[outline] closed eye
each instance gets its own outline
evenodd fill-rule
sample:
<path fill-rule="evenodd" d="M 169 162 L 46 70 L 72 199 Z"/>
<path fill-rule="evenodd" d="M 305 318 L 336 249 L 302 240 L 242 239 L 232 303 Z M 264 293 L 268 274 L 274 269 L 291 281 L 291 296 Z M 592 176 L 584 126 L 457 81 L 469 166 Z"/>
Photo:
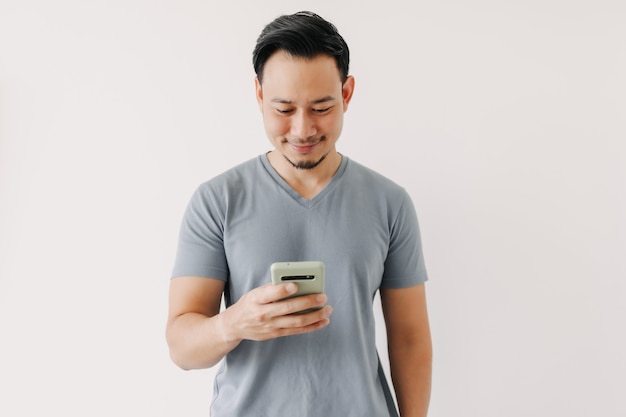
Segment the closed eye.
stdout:
<path fill-rule="evenodd" d="M 333 107 L 331 106 L 326 108 L 320 109 L 313 109 L 313 112 L 319 114 L 323 114 L 329 111 Z"/>

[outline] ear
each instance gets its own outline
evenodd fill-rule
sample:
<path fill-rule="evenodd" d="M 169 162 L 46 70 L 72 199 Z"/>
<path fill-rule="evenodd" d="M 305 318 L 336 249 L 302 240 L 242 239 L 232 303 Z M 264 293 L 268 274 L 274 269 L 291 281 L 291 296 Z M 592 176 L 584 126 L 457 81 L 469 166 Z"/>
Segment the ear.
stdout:
<path fill-rule="evenodd" d="M 355 84 L 355 80 L 353 76 L 348 76 L 342 87 L 343 110 L 345 112 L 347 109 L 353 95 Z"/>
<path fill-rule="evenodd" d="M 255 86 L 257 103 L 258 103 L 260 111 L 263 112 L 263 105 L 262 107 L 263 101 L 263 95 L 262 86 L 258 78 L 259 77 L 255 77 Z"/>

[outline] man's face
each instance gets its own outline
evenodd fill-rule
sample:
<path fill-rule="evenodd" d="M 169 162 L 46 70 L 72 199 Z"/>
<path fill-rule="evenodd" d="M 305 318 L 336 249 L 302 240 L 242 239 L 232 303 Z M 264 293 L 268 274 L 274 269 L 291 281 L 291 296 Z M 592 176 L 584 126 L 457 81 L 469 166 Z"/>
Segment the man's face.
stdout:
<path fill-rule="evenodd" d="M 299 169 L 313 169 L 329 155 L 336 153 L 335 144 L 341 133 L 344 113 L 352 96 L 355 81 L 350 76 L 342 86 L 339 71 L 333 58 L 326 55 L 319 55 L 312 59 L 294 57 L 282 51 L 277 51 L 267 61 L 264 68 L 262 85 L 256 80 L 257 99 L 262 113 L 267 136 L 276 149 L 293 166 Z"/>

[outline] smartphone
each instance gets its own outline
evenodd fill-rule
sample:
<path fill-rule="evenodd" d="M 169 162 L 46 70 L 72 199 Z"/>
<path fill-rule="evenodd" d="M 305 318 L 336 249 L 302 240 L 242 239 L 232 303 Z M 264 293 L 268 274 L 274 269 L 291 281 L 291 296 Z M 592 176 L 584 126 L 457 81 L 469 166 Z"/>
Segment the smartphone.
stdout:
<path fill-rule="evenodd" d="M 319 261 L 306 261 L 302 262 L 281 262 L 273 263 L 270 268 L 272 284 L 279 284 L 293 282 L 297 284 L 298 288 L 297 292 L 284 299 L 303 295 L 319 293 L 324 293 L 325 273 L 325 267 L 323 263 Z M 295 314 L 300 314 L 316 310 L 322 307 L 312 309 L 308 309 Z"/>

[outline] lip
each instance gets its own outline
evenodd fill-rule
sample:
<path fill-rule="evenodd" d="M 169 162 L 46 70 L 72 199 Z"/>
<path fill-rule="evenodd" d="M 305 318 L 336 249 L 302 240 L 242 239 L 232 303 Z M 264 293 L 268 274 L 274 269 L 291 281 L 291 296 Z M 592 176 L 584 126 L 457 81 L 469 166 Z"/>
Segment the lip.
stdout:
<path fill-rule="evenodd" d="M 296 152 L 300 154 L 307 154 L 311 152 L 316 148 L 319 143 L 303 145 L 299 145 L 291 144 L 290 142 L 289 146 Z"/>

